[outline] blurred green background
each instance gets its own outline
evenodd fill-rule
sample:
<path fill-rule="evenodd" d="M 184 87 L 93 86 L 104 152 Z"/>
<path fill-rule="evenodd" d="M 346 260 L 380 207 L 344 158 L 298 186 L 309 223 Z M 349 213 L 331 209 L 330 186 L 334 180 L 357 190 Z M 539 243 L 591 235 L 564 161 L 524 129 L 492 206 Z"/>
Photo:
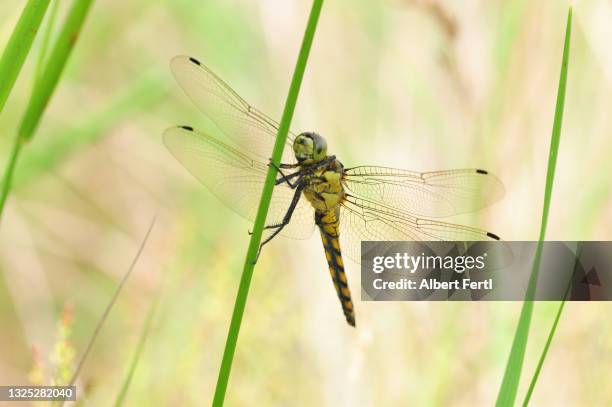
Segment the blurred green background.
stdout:
<path fill-rule="evenodd" d="M 95 2 L 70 62 L 34 141 L 24 149 L 0 231 L 0 383 L 5 384 L 48 383 L 64 368 L 72 372 L 121 277 L 125 274 L 154 216 L 158 219 L 145 250 L 100 333 L 78 380 L 88 405 L 106 405 L 119 392 L 154 298 L 159 295 L 159 305 L 126 399 L 128 405 L 207 405 L 212 397 L 251 225 L 220 203 L 168 154 L 160 139 L 164 129 L 178 123 L 213 129 L 179 89 L 168 68 L 169 59 L 178 54 L 192 55 L 207 64 L 246 99 L 271 116 L 279 119 L 311 2 L 284 0 L 128 1 L 108 0 Z M 491 230 L 506 240 L 535 240 L 539 229 L 548 152 L 568 1 L 504 1 L 364 0 L 327 2 L 324 6 L 292 128 L 319 131 L 346 166 L 373 164 L 418 170 L 478 167 L 494 172 L 506 186 L 506 198 L 482 212 L 451 219 Z M 492 405 L 497 394 L 521 303 L 356 303 L 358 330 L 347 327 L 330 280 L 318 234 L 306 242 L 279 238 L 265 248 L 255 271 L 228 390 L 227 405 Z M 574 1 L 574 22 L 565 114 L 547 240 L 611 240 L 612 234 L 611 176 L 612 4 L 606 0 Z M 568 303 L 533 397 L 534 405 L 611 405 L 610 366 L 612 362 L 611 305 L 604 303 Z M 31 89 L 39 38 L 0 119 L 0 164 L 4 165 Z M 537 303 L 519 395 L 524 394 L 558 304 Z M 20 0 L 4 0 L 0 17 L 0 47 L 4 47 L 24 4 Z M 346 261 L 354 298 L 359 299 L 359 266 Z M 61 1 L 59 22 L 69 2 Z"/>

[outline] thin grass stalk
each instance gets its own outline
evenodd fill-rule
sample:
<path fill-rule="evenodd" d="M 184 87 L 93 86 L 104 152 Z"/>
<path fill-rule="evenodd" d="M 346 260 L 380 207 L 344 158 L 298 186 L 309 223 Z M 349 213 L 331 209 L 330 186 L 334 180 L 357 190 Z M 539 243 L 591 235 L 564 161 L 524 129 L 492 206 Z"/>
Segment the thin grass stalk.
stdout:
<path fill-rule="evenodd" d="M 545 237 L 549 212 L 561 131 L 565 99 L 572 17 L 572 8 L 568 12 L 562 61 L 550 147 L 544 196 L 544 201 L 539 239 L 529 283 L 507 364 L 496 402 L 496 406 L 513 406 L 515 402 L 523 364 L 533 310 L 533 300 L 536 289 L 543 245 Z"/>
<path fill-rule="evenodd" d="M 156 295 L 154 300 L 150 306 L 145 323 L 144 325 L 137 345 L 128 371 L 117 396 L 114 405 L 115 407 L 122 406 L 124 402 L 130 385 L 138 364 L 151 328 L 152 322 L 155 315 L 161 292 L 161 289 Z"/>
<path fill-rule="evenodd" d="M 0 113 L 1 113 L 7 99 L 10 94 L 33 42 L 49 4 L 50 0 L 29 0 L 25 6 L 21 15 L 13 31 L 0 60 Z"/>
<path fill-rule="evenodd" d="M 55 89 L 76 42 L 83 23 L 93 0 L 75 0 L 51 52 L 47 63 L 39 80 L 37 80 L 16 137 L 14 146 L 4 173 L 0 194 L 0 221 L 10 189 L 16 165 L 24 143 L 28 142 L 33 136 L 39 124 L 45 109 Z"/>
<path fill-rule="evenodd" d="M 234 355 L 254 268 L 273 191 L 275 184 L 277 173 L 276 167 L 271 165 L 268 170 L 247 252 L 230 324 L 213 400 L 213 406 L 218 407 L 223 405 Z M 304 73 L 322 6 L 324 0 L 313 0 L 312 6 L 288 93 L 273 150 L 271 160 L 278 167 L 281 159 Z"/>
<path fill-rule="evenodd" d="M 120 293 L 128 279 L 132 273 L 144 249 L 156 222 L 154 217 L 140 245 L 138 250 L 127 271 L 124 275 L 110 300 L 98 322 L 73 375 L 68 385 L 72 386 L 76 381 L 101 330 Z M 63 402 L 59 405 L 63 407 Z"/>
<path fill-rule="evenodd" d="M 574 270 L 566 288 L 563 299 L 561 302 L 550 331 L 545 345 L 543 349 L 526 394 L 523 402 L 523 406 L 526 407 L 530 400 L 538 378 L 554 336 L 568 296 L 572 287 L 572 284 L 579 268 L 582 249 L 582 241 L 578 245 L 575 256 Z"/>

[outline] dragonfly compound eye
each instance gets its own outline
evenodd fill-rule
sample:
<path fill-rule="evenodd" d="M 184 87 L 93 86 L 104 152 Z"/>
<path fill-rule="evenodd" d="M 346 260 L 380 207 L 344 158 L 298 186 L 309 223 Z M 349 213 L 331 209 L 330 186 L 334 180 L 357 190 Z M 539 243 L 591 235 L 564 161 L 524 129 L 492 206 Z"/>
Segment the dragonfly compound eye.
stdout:
<path fill-rule="evenodd" d="M 319 161 L 325 159 L 327 155 L 327 144 L 326 139 L 316 133 L 312 133 L 311 136 L 314 143 L 314 149 L 313 158 L 315 161 Z"/>
<path fill-rule="evenodd" d="M 297 136 L 294 141 L 293 147 L 296 158 L 299 161 L 312 160 L 315 152 L 315 143 L 310 133 L 302 133 Z"/>

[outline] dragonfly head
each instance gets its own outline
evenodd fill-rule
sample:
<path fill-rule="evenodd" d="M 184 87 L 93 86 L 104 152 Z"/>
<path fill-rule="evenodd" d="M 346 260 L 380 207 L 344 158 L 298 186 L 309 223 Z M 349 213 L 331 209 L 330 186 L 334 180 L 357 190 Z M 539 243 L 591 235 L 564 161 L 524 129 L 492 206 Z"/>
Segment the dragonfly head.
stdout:
<path fill-rule="evenodd" d="M 305 132 L 298 135 L 295 139 L 293 145 L 295 156 L 298 162 L 304 164 L 321 161 L 327 157 L 327 143 L 325 139 L 319 135 L 313 132 Z"/>

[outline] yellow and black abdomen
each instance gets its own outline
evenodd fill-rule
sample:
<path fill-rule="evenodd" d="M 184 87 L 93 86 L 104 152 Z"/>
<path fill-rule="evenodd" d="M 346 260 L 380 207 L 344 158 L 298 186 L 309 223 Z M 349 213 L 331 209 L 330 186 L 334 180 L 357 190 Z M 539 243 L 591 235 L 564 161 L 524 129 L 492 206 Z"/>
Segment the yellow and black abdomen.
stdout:
<path fill-rule="evenodd" d="M 350 292 L 342 258 L 339 240 L 339 207 L 324 212 L 316 211 L 316 222 L 319 227 L 331 277 L 338 296 L 340 300 L 343 311 L 347 321 L 351 326 L 355 326 L 355 319 L 354 308 Z"/>

